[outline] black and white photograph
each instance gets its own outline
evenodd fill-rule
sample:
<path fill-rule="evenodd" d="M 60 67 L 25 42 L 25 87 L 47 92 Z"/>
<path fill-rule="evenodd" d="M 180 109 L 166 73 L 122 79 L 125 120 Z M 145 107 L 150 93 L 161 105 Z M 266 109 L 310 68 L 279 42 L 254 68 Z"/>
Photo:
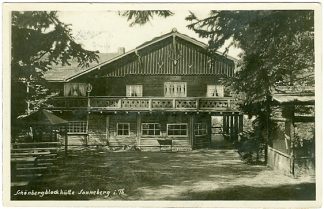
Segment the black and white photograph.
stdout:
<path fill-rule="evenodd" d="M 133 3 L 92 3 L 42 4 L 36 3 L 20 4 L 6 3 L 4 7 L 4 57 L 8 58 L 4 73 L 4 135 L 3 140 L 5 193 L 9 204 L 24 206 L 50 200 L 56 206 L 75 201 L 90 206 L 97 204 L 125 203 L 150 201 L 175 202 L 182 201 L 183 205 L 199 207 L 208 202 L 214 207 L 219 207 L 218 202 L 224 202 L 229 206 L 243 201 L 247 204 L 258 203 L 261 208 L 267 203 L 287 207 L 287 203 L 296 203 L 301 207 L 318 207 L 321 200 L 321 137 L 320 118 L 321 72 L 321 32 L 320 5 L 315 3 L 258 4 L 252 3 L 229 4 L 213 3 L 167 3 L 163 4 Z"/>

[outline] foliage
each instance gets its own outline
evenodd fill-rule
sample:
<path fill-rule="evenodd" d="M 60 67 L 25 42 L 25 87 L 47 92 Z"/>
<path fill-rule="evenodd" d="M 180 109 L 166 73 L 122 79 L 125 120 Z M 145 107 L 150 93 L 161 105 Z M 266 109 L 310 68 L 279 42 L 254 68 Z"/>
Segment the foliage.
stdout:
<path fill-rule="evenodd" d="M 239 68 L 234 77 L 230 82 L 235 92 L 245 92 L 244 110 L 258 115 L 261 111 L 267 111 L 266 102 L 258 108 L 252 103 L 263 101 L 270 97 L 275 87 L 279 85 L 313 85 L 314 81 L 313 77 L 314 71 L 314 28 L 313 11 L 267 11 L 211 11 L 209 17 L 202 19 L 198 19 L 193 12 L 186 19 L 192 23 L 187 26 L 196 32 L 201 37 L 209 39 L 209 47 L 210 51 L 216 51 L 227 41 L 231 41 L 224 53 L 227 53 L 229 46 L 240 47 L 243 51 Z"/>
<path fill-rule="evenodd" d="M 294 138 L 295 136 L 295 141 L 298 142 L 302 145 L 303 142 L 306 141 L 314 141 L 315 134 L 315 130 L 314 123 L 296 123 L 294 127 L 295 128 L 294 133 L 295 133 Z"/>
<path fill-rule="evenodd" d="M 16 119 L 19 115 L 26 114 L 26 101 L 30 100 L 37 109 L 45 100 L 49 92 L 42 78 L 43 73 L 51 68 L 51 64 L 56 63 L 56 64 L 69 65 L 70 59 L 76 59 L 81 67 L 88 66 L 90 62 L 98 61 L 98 56 L 96 52 L 83 49 L 81 45 L 75 42 L 72 36 L 70 25 L 64 24 L 58 19 L 56 11 L 47 12 L 45 11 L 28 11 L 20 12 L 14 11 L 12 14 L 11 35 L 12 33 L 11 57 L 12 97 L 12 120 Z M 25 92 L 29 85 L 29 93 Z"/>
<path fill-rule="evenodd" d="M 276 91 L 278 92 L 281 86 L 291 86 L 293 90 L 299 89 L 303 86 L 314 86 L 314 16 L 313 11 L 302 10 L 304 11 L 283 10 L 273 11 L 211 11 L 208 17 L 203 19 L 198 19 L 193 12 L 186 19 L 192 23 L 187 26 L 201 36 L 199 37 L 208 38 L 209 42 L 209 50 L 213 52 L 217 50 L 224 45 L 226 41 L 231 41 L 225 50 L 224 55 L 228 52 L 229 47 L 234 46 L 243 50 L 237 72 L 233 78 L 228 82 L 235 93 L 244 92 L 245 97 L 241 105 L 242 110 L 250 115 L 257 115 L 259 122 L 258 127 L 254 129 L 256 135 L 264 135 L 260 139 L 268 135 L 277 125 L 268 119 L 271 115 L 270 102 L 271 95 Z"/>
<path fill-rule="evenodd" d="M 125 11 L 118 13 L 122 16 L 127 17 L 127 20 L 130 21 L 130 26 L 139 25 L 143 25 L 151 20 L 155 16 L 163 17 L 165 18 L 174 15 L 174 13 L 170 11 L 166 10 L 140 10 L 142 11 L 136 10 L 127 10 L 129 11 Z"/>

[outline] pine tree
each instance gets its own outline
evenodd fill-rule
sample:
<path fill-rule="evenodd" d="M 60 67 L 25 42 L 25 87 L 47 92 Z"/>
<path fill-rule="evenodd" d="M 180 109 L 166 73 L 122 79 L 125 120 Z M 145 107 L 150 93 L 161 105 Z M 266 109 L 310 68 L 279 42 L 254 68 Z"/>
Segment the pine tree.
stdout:
<path fill-rule="evenodd" d="M 95 51 L 90 51 L 85 49 L 73 39 L 70 25 L 65 24 L 58 19 L 57 12 L 53 11 L 49 12 L 45 11 L 12 11 L 11 37 L 12 41 L 11 50 L 11 119 L 14 127 L 17 118 L 21 115 L 27 114 L 28 109 L 27 104 L 36 108 L 40 107 L 46 100 L 50 93 L 46 87 L 46 83 L 43 78 L 44 71 L 51 70 L 52 63 L 58 64 L 69 65 L 70 59 L 76 59 L 80 66 L 88 66 L 90 62 L 98 61 L 98 56 Z"/>

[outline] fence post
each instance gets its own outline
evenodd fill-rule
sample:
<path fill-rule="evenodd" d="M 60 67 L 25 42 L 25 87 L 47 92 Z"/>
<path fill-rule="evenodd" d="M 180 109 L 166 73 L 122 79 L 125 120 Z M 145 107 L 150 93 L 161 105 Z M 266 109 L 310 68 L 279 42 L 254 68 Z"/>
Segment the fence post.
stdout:
<path fill-rule="evenodd" d="M 67 157 L 68 153 L 68 136 L 67 131 L 66 129 L 65 138 L 65 144 L 64 142 L 65 150 L 65 157 Z"/>

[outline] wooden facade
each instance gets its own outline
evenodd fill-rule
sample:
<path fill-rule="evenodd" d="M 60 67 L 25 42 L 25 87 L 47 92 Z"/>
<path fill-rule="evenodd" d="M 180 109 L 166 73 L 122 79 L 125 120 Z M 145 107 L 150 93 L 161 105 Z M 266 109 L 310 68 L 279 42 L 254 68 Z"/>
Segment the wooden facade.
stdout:
<path fill-rule="evenodd" d="M 134 146 L 139 147 L 143 150 L 159 150 L 162 144 L 171 143 L 172 149 L 181 150 L 189 150 L 197 148 L 209 147 L 211 140 L 211 116 L 223 116 L 223 134 L 230 139 L 235 140 L 242 127 L 242 116 L 235 108 L 234 102 L 227 87 L 222 85 L 221 80 L 233 76 L 235 65 L 233 60 L 217 54 L 212 54 L 208 52 L 207 48 L 204 44 L 174 30 L 169 33 L 145 43 L 137 48 L 111 60 L 104 62 L 70 77 L 55 85 L 60 92 L 59 96 L 52 99 L 52 106 L 48 108 L 53 110 L 56 114 L 70 122 L 70 145 L 84 144 L 89 145 L 105 145 L 113 147 Z"/>

